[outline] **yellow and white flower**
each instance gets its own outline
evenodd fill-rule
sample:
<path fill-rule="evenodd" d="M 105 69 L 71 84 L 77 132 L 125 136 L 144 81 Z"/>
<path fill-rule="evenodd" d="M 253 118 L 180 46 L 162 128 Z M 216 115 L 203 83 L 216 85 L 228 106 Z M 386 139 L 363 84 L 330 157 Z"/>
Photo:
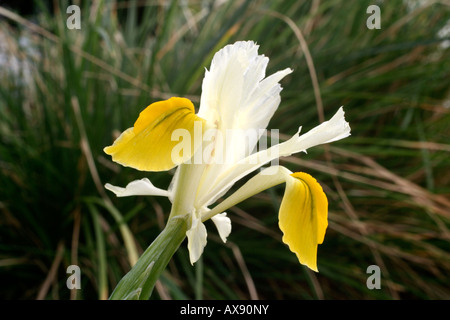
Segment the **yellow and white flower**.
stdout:
<path fill-rule="evenodd" d="M 283 240 L 296 255 L 301 263 L 317 272 L 317 246 L 323 242 L 327 226 L 328 202 L 322 188 L 314 178 L 305 173 L 293 173 L 281 166 L 268 167 L 251 178 L 240 188 L 215 206 L 216 202 L 227 193 L 236 182 L 273 160 L 306 150 L 311 147 L 342 139 L 350 135 L 350 129 L 341 107 L 331 119 L 300 136 L 300 129 L 291 139 L 264 150 L 256 150 L 258 141 L 280 103 L 281 79 L 293 71 L 288 68 L 266 77 L 265 73 L 269 58 L 258 54 L 258 47 L 252 40 L 228 45 L 216 53 L 203 80 L 199 110 L 196 115 L 194 106 L 188 99 L 175 97 L 168 100 L 154 103 L 141 112 L 133 127 L 125 130 L 115 142 L 104 150 L 115 162 L 143 171 L 163 171 L 178 167 L 168 190 L 157 188 L 146 178 L 129 183 L 125 188 L 118 187 L 107 184 L 106 188 L 112 191 L 118 196 L 147 195 L 168 197 L 172 203 L 172 210 L 169 219 L 182 215 L 189 215 L 190 225 L 186 233 L 191 263 L 197 262 L 207 244 L 207 231 L 203 222 L 211 218 L 218 230 L 221 239 L 225 242 L 231 231 L 231 222 L 225 213 L 228 208 L 266 189 L 281 183 L 287 183 L 279 212 L 279 226 L 283 234 Z M 235 131 L 242 134 L 227 134 Z"/>

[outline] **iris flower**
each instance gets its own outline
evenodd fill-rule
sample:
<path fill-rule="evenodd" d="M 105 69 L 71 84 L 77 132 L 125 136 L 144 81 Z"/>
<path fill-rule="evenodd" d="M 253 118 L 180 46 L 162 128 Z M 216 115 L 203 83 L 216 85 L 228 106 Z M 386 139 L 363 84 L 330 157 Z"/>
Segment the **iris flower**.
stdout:
<path fill-rule="evenodd" d="M 211 218 L 217 228 L 220 238 L 225 242 L 231 231 L 231 222 L 225 211 L 240 202 L 264 190 L 285 182 L 285 191 L 279 210 L 279 226 L 283 234 L 282 240 L 297 257 L 300 263 L 317 272 L 317 247 L 323 242 L 327 226 L 328 205 L 327 198 L 320 184 L 309 174 L 301 172 L 293 173 L 283 166 L 274 165 L 258 170 L 279 158 L 302 152 L 312 147 L 342 139 L 350 135 L 350 128 L 344 117 L 342 106 L 330 120 L 322 123 L 305 134 L 300 135 L 300 130 L 289 140 L 262 150 L 257 150 L 258 142 L 280 103 L 281 86 L 279 82 L 293 70 L 287 68 L 266 77 L 266 68 L 270 59 L 258 53 L 258 45 L 251 41 L 239 41 L 220 50 L 214 55 L 210 69 L 205 71 L 198 114 L 191 101 L 185 98 L 174 97 L 167 100 L 153 103 L 141 112 L 134 126 L 124 131 L 113 144 L 103 150 L 117 163 L 143 171 L 165 171 L 176 168 L 172 182 L 167 190 L 156 187 L 146 178 L 131 182 L 124 188 L 106 184 L 106 188 L 120 197 L 141 195 L 166 197 L 173 203 L 169 220 L 179 216 L 187 218 L 188 224 L 186 233 L 190 259 L 192 265 L 200 258 L 207 243 L 207 232 L 204 222 Z M 235 183 L 254 172 L 259 171 L 229 197 L 225 196 Z"/>

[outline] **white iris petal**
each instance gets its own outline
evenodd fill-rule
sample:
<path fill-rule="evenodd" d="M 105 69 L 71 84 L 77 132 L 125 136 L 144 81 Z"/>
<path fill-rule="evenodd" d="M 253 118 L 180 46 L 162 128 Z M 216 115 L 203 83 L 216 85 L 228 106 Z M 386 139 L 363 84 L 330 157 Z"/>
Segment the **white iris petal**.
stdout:
<path fill-rule="evenodd" d="M 130 182 L 125 188 L 114 186 L 108 183 L 105 186 L 105 188 L 115 193 L 117 197 L 134 196 L 141 196 L 139 195 L 148 196 L 162 196 L 169 197 L 169 191 L 158 188 L 153 185 L 148 178 L 143 178 L 143 179 Z"/>
<path fill-rule="evenodd" d="M 210 70 L 206 72 L 202 87 L 202 94 L 198 116 L 204 118 L 212 126 L 221 131 L 221 137 L 225 139 L 224 147 L 215 149 L 217 163 L 213 163 L 204 168 L 197 190 L 194 206 L 198 207 L 207 206 L 214 202 L 230 188 L 236 180 L 232 177 L 232 183 L 223 184 L 223 179 L 230 183 L 228 175 L 233 173 L 234 167 L 253 152 L 260 137 L 279 105 L 281 88 L 279 81 L 293 71 L 288 68 L 277 72 L 265 78 L 266 70 L 269 59 L 262 55 L 258 55 L 258 45 L 251 41 L 241 42 L 226 46 L 214 56 Z M 226 130 L 233 130 L 234 135 L 227 135 Z"/>
<path fill-rule="evenodd" d="M 212 217 L 212 221 L 213 221 L 219 233 L 219 235 L 221 239 L 225 244 L 227 240 L 227 238 L 231 232 L 232 227 L 230 218 L 228 218 L 226 212 L 215 215 L 216 216 Z"/>
<path fill-rule="evenodd" d="M 200 258 L 207 243 L 207 233 L 205 225 L 202 222 L 200 218 L 193 214 L 192 217 L 191 227 L 186 233 L 188 241 L 188 247 L 190 259 L 191 264 L 194 264 Z"/>

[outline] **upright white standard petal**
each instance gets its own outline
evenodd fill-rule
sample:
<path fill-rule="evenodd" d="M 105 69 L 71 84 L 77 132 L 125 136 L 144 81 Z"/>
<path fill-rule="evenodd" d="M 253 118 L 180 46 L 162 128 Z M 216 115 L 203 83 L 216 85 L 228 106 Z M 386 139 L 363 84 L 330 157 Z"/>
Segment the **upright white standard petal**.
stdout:
<path fill-rule="evenodd" d="M 219 130 L 225 135 L 225 131 L 231 129 L 236 131 L 241 129 L 245 135 L 245 130 L 250 129 L 257 132 L 257 129 L 265 129 L 277 108 L 280 102 L 280 93 L 282 89 L 278 81 L 293 71 L 288 68 L 265 78 L 266 69 L 269 59 L 263 55 L 258 55 L 258 45 L 251 41 L 240 41 L 226 46 L 215 54 L 210 69 L 206 71 L 202 86 L 202 92 L 198 116 L 204 119 L 211 125 Z M 250 139 L 240 135 L 226 140 L 225 153 L 232 146 L 235 151 L 243 144 L 249 144 L 243 147 L 247 154 L 251 152 L 257 143 L 257 139 Z"/>
<path fill-rule="evenodd" d="M 211 197 L 211 187 L 218 183 L 217 179 L 229 171 L 231 167 L 254 152 L 255 147 L 260 137 L 279 105 L 281 88 L 279 81 L 292 72 L 289 68 L 277 72 L 265 79 L 266 69 L 269 59 L 263 55 L 258 55 L 258 45 L 251 41 L 241 41 L 224 47 L 214 56 L 210 70 L 206 71 L 202 87 L 202 94 L 198 116 L 206 120 L 210 127 L 216 128 L 218 132 L 211 151 L 212 159 L 208 165 L 204 167 L 196 193 L 194 206 L 199 207 L 210 204 L 227 190 L 222 189 Z"/>
<path fill-rule="evenodd" d="M 162 196 L 169 197 L 169 191 L 158 188 L 153 185 L 148 178 L 143 178 L 143 179 L 130 182 L 125 188 L 114 186 L 108 183 L 105 186 L 105 188 L 115 193 L 117 197 L 134 196 Z"/>

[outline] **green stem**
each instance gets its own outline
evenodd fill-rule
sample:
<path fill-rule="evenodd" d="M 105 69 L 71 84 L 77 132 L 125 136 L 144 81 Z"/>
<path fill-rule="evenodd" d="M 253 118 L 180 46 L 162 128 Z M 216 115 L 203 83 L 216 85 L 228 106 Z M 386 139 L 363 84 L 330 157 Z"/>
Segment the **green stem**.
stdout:
<path fill-rule="evenodd" d="M 149 300 L 154 286 L 160 275 L 164 270 L 175 252 L 186 237 L 188 215 L 179 215 L 170 219 L 165 228 L 160 234 L 145 251 L 134 266 L 121 280 L 110 297 L 110 300 Z"/>
<path fill-rule="evenodd" d="M 203 298 L 203 259 L 201 256 L 198 261 L 197 261 L 195 265 L 196 271 L 195 291 L 195 299 L 198 300 L 202 300 Z"/>

